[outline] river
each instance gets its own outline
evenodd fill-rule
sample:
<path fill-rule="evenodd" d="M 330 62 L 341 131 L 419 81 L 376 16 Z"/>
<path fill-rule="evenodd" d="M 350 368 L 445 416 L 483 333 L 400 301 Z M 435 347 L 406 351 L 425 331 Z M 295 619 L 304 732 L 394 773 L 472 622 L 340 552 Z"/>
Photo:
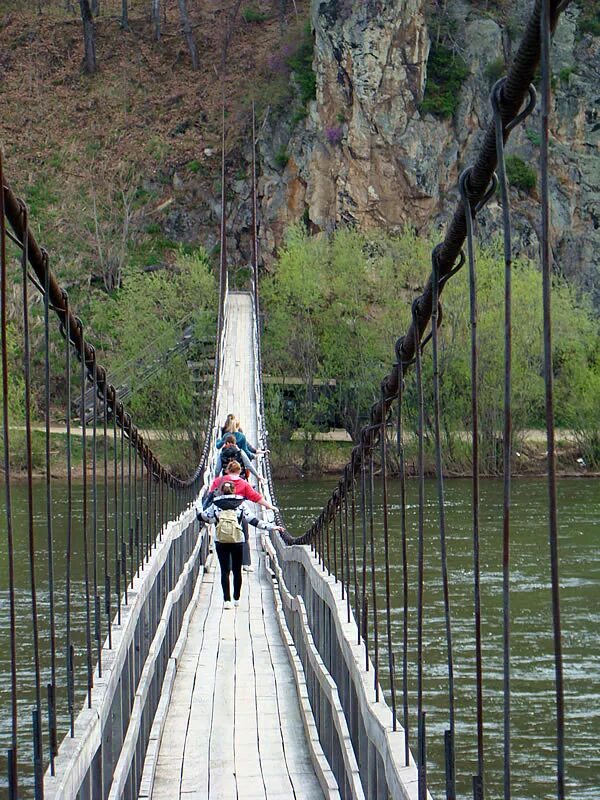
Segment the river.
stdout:
<path fill-rule="evenodd" d="M 512 691 L 512 796 L 514 800 L 543 800 L 555 797 L 553 660 L 550 607 L 546 483 L 540 479 L 513 480 L 511 567 Z M 559 507 L 562 611 L 565 677 L 567 795 L 577 800 L 600 799 L 600 496 L 600 482 L 589 478 L 559 481 Z M 474 647 L 470 482 L 466 480 L 446 481 L 448 554 L 457 705 L 456 756 L 459 797 L 470 797 L 470 775 L 475 772 Z M 486 798 L 502 796 L 502 482 L 488 479 L 482 482 L 481 548 L 486 770 Z M 447 724 L 446 651 L 435 484 L 427 482 L 425 577 L 425 708 L 427 712 L 429 785 L 434 798 L 443 798 L 443 732 Z M 19 761 L 27 760 L 33 685 L 25 484 L 13 485 L 13 516 L 15 529 L 19 682 L 19 728 L 24 742 Z M 6 798 L 6 752 L 10 744 L 10 686 L 8 584 L 5 523 L 2 518 L 0 534 L 0 798 Z M 334 484 L 331 479 L 278 482 L 278 499 L 290 531 L 301 533 L 320 508 Z M 73 568 L 74 638 L 76 647 L 77 709 L 83 703 L 85 687 L 85 614 L 82 552 L 79 527 L 74 538 Z M 58 482 L 53 485 L 56 596 L 59 627 L 64 627 L 65 587 L 66 487 Z M 44 485 L 35 484 L 39 610 L 44 652 L 48 652 L 48 607 Z M 392 557 L 392 617 L 399 681 L 401 673 L 402 606 L 400 560 Z M 408 482 L 409 570 L 412 586 L 416 575 L 416 482 Z M 398 485 L 391 481 L 391 553 L 400 553 Z M 383 688 L 388 691 L 384 611 L 380 611 L 380 675 Z M 411 658 L 409 670 L 410 723 L 413 731 L 417 666 Z M 416 613 L 411 592 L 409 652 L 415 651 Z M 60 693 L 65 687 L 64 652 L 57 653 Z M 380 599 L 385 591 L 381 547 L 377 555 Z M 48 658 L 44 656 L 42 686 L 48 682 Z M 80 491 L 75 491 L 75 514 L 81 516 Z M 30 772 L 23 776 L 28 787 L 23 796 L 30 796 Z M 62 736 L 68 723 L 63 716 L 60 721 Z"/>

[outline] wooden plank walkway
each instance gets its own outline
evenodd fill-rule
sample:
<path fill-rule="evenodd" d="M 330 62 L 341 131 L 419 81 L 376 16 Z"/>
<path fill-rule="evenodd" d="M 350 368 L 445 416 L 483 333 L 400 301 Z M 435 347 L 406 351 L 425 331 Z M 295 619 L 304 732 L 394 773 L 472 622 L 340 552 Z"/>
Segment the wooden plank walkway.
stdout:
<path fill-rule="evenodd" d="M 218 567 L 204 577 L 190 625 L 186 647 L 180 659 L 159 752 L 152 797 L 156 800 L 189 799 L 210 800 L 311 800 L 324 797 L 309 755 L 292 670 L 278 629 L 272 583 L 265 567 L 256 530 L 251 528 L 252 572 L 245 572 L 240 607 L 224 610 Z M 257 443 L 251 298 L 249 294 L 230 292 L 224 366 L 218 404 L 220 421 L 230 412 L 238 415 L 250 443 Z"/>

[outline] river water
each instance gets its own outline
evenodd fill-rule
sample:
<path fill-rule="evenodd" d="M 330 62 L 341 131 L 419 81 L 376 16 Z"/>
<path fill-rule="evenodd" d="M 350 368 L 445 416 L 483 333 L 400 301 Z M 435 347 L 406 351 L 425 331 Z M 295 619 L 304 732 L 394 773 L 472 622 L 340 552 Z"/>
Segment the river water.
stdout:
<path fill-rule="evenodd" d="M 512 797 L 516 800 L 555 798 L 555 722 L 549 576 L 546 483 L 540 479 L 520 479 L 513 482 L 511 565 L 512 743 Z M 559 481 L 559 509 L 566 722 L 566 765 L 568 796 L 577 800 L 600 799 L 600 524 L 600 481 L 589 479 Z M 475 771 L 475 740 L 474 647 L 470 481 L 454 480 L 446 482 L 448 554 L 457 705 L 456 756 L 459 797 L 470 797 L 470 777 Z M 502 797 L 502 483 L 494 479 L 482 482 L 481 548 L 486 770 L 486 798 Z M 443 798 L 443 733 L 447 723 L 446 641 L 443 607 L 435 483 L 428 481 L 426 514 L 424 666 L 430 790 L 435 798 Z M 20 758 L 25 797 L 32 797 L 28 769 L 33 683 L 25 484 L 13 486 L 16 563 Z M 6 798 L 6 752 L 10 744 L 10 686 L 8 582 L 5 519 L 0 519 L 0 799 Z M 335 482 L 328 480 L 278 482 L 278 499 L 290 531 L 301 533 L 318 512 Z M 73 554 L 73 619 L 77 685 L 76 710 L 82 706 L 85 690 L 85 609 L 80 525 L 75 527 Z M 40 592 L 38 597 L 43 659 L 42 687 L 47 683 L 49 639 L 44 485 L 35 484 L 37 571 Z M 402 610 L 399 513 L 397 484 L 392 481 L 390 531 L 392 553 L 391 584 L 393 637 L 397 644 L 397 682 L 401 674 Z M 62 642 L 65 604 L 66 487 L 58 482 L 53 487 L 57 628 Z M 417 483 L 408 482 L 409 572 L 412 587 L 416 576 Z M 380 614 L 380 681 L 389 691 L 384 610 Z M 411 657 L 409 667 L 410 725 L 413 731 L 416 700 L 416 664 Z M 59 706 L 65 708 L 65 657 L 62 651 L 57 654 Z M 416 652 L 416 615 L 413 590 L 409 615 L 409 653 Z M 384 577 L 381 547 L 377 553 L 380 606 L 384 595 Z M 81 516 L 81 495 L 75 490 L 75 515 Z M 60 736 L 64 734 L 68 721 L 60 717 Z"/>

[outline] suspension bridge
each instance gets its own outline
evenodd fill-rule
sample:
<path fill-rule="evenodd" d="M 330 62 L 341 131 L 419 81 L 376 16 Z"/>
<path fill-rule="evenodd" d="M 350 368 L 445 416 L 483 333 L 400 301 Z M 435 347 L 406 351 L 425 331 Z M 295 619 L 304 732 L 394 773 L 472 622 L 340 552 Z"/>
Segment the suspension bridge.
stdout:
<path fill-rule="evenodd" d="M 485 673 L 480 595 L 476 267 L 473 220 L 498 187 L 504 212 L 506 339 L 504 410 L 503 610 L 503 794 L 511 798 L 510 499 L 511 456 L 510 349 L 510 206 L 504 167 L 504 145 L 514 127 L 523 122 L 537 100 L 531 83 L 541 61 L 542 92 L 540 241 L 544 292 L 549 505 L 548 514 L 555 682 L 555 795 L 565 797 L 564 699 L 560 617 L 551 348 L 551 260 L 548 185 L 551 34 L 566 3 L 537 0 L 510 72 L 491 91 L 492 119 L 475 162 L 460 176 L 460 200 L 443 242 L 433 251 L 431 275 L 422 295 L 413 302 L 413 323 L 397 343 L 392 366 L 338 485 L 308 531 L 264 534 L 253 540 L 254 572 L 246 574 L 240 607 L 225 611 L 218 589 L 209 528 L 198 523 L 196 513 L 213 475 L 218 425 L 233 408 L 243 417 L 249 438 L 268 450 L 262 391 L 255 154 L 252 167 L 253 271 L 251 291 L 229 291 L 227 280 L 225 158 L 223 146 L 219 296 L 212 397 L 200 463 L 187 481 L 174 476 L 158 459 L 128 413 L 50 266 L 50 256 L 33 237 L 25 204 L 14 195 L 0 159 L 1 309 L 7 601 L 10 630 L 10 708 L 5 710 L 11 746 L 3 756 L 5 796 L 64 799 L 170 798 L 353 798 L 429 798 L 428 743 L 435 734 L 428 730 L 425 682 L 424 547 L 423 359 L 429 344 L 433 361 L 438 520 L 446 632 L 448 719 L 442 735 L 445 760 L 442 780 L 447 798 L 455 798 L 466 767 L 456 759 L 455 663 L 460 657 L 453 647 L 439 411 L 438 340 L 443 285 L 466 263 L 470 273 L 472 323 L 474 690 L 476 768 L 468 778 L 474 800 L 490 796 L 485 787 L 484 706 Z M 11 499 L 11 429 L 8 416 L 7 267 L 13 248 L 20 259 L 27 460 L 28 609 L 31 619 L 32 700 L 23 707 L 15 561 L 15 531 Z M 67 408 L 75 401 L 90 414 L 81 413 L 83 481 L 73 484 L 68 450 L 65 551 L 57 552 L 53 537 L 53 486 L 50 440 L 50 328 L 56 315 L 62 335 Z M 30 310 L 32 286 L 43 298 L 45 334 L 45 520 L 42 524 L 33 502 Z M 403 391 L 409 375 L 416 383 L 419 409 L 418 522 L 415 532 L 407 530 L 403 452 Z M 387 448 L 397 446 L 400 466 L 400 552 L 390 548 Z M 390 617 L 390 565 L 402 570 L 403 620 L 399 638 Z M 409 608 L 407 541 L 411 534 L 418 540 L 418 559 L 413 608 Z M 84 568 L 79 610 L 75 608 L 72 567 L 74 549 L 83 555 Z M 407 659 L 417 659 L 416 710 L 409 707 Z M 260 461 L 267 500 L 277 501 L 268 455 Z M 375 480 L 381 491 L 382 542 L 374 542 Z M 66 580 L 59 593 L 53 575 L 58 558 L 66 561 Z M 83 615 L 84 640 L 74 640 L 73 614 Z M 108 476 L 106 442 L 112 432 L 114 471 Z M 415 649 L 409 652 L 409 618 L 416 622 Z M 103 435 L 104 461 L 97 461 L 97 438 Z M 40 626 L 41 597 L 49 613 Z M 383 569 L 383 591 L 374 578 Z M 67 412 L 67 441 L 73 433 Z"/>

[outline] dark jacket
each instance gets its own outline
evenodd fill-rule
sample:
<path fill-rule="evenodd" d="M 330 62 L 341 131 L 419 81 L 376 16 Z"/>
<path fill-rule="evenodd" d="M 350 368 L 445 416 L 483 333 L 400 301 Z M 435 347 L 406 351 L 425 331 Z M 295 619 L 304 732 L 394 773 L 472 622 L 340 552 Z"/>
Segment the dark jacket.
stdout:
<path fill-rule="evenodd" d="M 256 448 L 249 444 L 243 432 L 239 431 L 235 431 L 233 435 L 235 436 L 237 446 L 247 454 L 250 459 L 254 459 L 256 452 Z M 231 433 L 226 433 L 216 441 L 216 446 L 219 450 L 224 445 L 226 437 Z"/>

